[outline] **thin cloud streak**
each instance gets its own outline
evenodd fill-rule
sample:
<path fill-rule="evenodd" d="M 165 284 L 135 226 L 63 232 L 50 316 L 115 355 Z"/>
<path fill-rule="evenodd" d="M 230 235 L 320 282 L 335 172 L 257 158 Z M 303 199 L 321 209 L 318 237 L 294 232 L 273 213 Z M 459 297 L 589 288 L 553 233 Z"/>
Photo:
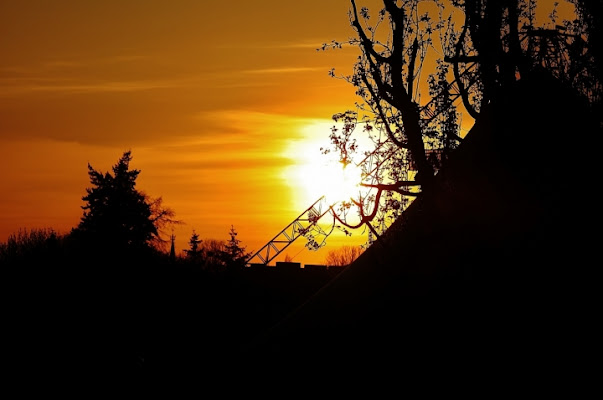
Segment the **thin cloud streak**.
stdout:
<path fill-rule="evenodd" d="M 322 46 L 326 39 L 324 38 L 313 41 L 308 40 L 300 41 L 283 42 L 273 43 L 256 43 L 234 44 L 222 44 L 213 46 L 214 48 L 219 49 L 250 49 L 248 48 L 257 49 L 279 50 L 284 49 L 302 49 L 306 50 L 309 49 L 314 50 Z"/>
<path fill-rule="evenodd" d="M 19 87 L 23 91 L 54 92 L 83 93 L 121 92 L 129 92 L 151 90 L 181 87 L 185 85 L 183 82 L 171 81 L 115 81 L 111 82 L 102 82 L 94 84 L 49 85 L 29 85 Z"/>
<path fill-rule="evenodd" d="M 67 58 L 42 61 L 36 64 L 31 64 L 27 66 L 19 65 L 8 65 L 0 67 L 0 71 L 4 72 L 20 74 L 37 74 L 52 71 L 56 71 L 57 69 L 70 70 L 119 64 L 127 64 L 143 60 L 151 60 L 153 57 L 145 55 L 117 55 L 108 57 L 89 59 L 83 59 L 79 58 L 75 59 L 71 59 Z"/>
<path fill-rule="evenodd" d="M 0 92 L 0 97 L 11 95 L 34 93 L 52 92 L 72 94 L 87 93 L 135 92 L 152 90 L 171 89 L 198 87 L 202 85 L 207 81 L 211 81 L 211 77 L 194 77 L 178 79 L 138 80 L 123 80 L 88 82 L 76 82 L 69 78 L 18 77 L 14 78 L 0 78 L 0 87 L 3 89 Z"/>
<path fill-rule="evenodd" d="M 0 78 L 0 85 L 2 89 L 0 97 L 19 94 L 51 92 L 72 94 L 89 93 L 106 93 L 133 92 L 153 90 L 189 88 L 193 87 L 238 88 L 275 86 L 280 84 L 276 81 L 263 82 L 242 80 L 232 82 L 228 84 L 219 83 L 224 76 L 229 77 L 238 74 L 267 75 L 305 73 L 326 70 L 326 67 L 286 67 L 284 68 L 269 68 L 250 70 L 230 71 L 222 73 L 216 73 L 200 74 L 196 76 L 177 79 L 141 80 L 121 80 L 89 82 L 85 81 L 75 82 L 73 78 L 22 77 Z"/>
<path fill-rule="evenodd" d="M 321 70 L 324 68 L 312 67 L 285 67 L 283 68 L 271 68 L 252 70 L 246 70 L 241 72 L 248 74 L 276 74 L 291 73 L 308 72 L 312 72 Z"/>
<path fill-rule="evenodd" d="M 271 150 L 277 149 L 282 150 L 293 140 L 302 139 L 304 135 L 299 128 L 312 123 L 315 119 L 280 114 L 241 110 L 227 110 L 223 109 L 209 112 L 200 112 L 193 117 L 205 122 L 210 128 L 215 120 L 221 123 L 213 129 L 219 130 L 219 134 L 205 137 L 197 143 L 191 145 L 207 146 L 211 149 L 217 150 L 216 145 L 224 149 L 251 150 L 266 144 L 265 139 L 270 138 Z"/>
<path fill-rule="evenodd" d="M 281 168 L 294 165 L 294 161 L 288 158 L 280 157 L 276 157 L 257 158 L 239 158 L 206 160 L 197 162 L 194 168 L 198 170 L 248 170 L 268 168 Z"/>

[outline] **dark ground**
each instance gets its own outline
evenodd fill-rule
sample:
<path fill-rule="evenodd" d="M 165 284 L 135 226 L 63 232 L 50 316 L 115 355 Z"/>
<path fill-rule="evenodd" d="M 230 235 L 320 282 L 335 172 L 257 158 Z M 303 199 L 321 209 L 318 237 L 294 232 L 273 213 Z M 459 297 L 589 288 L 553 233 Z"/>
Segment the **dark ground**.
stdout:
<path fill-rule="evenodd" d="M 578 375 L 585 380 L 593 373 L 584 365 L 598 347 L 599 284 L 597 235 L 599 216 L 596 183 L 598 151 L 591 143 L 601 136 L 600 116 L 591 117 L 584 103 L 553 81 L 540 77 L 523 80 L 506 95 L 484 109 L 482 116 L 446 165 L 438 173 L 434 187 L 413 203 L 388 231 L 382 245 L 374 245 L 299 310 L 269 331 L 250 351 L 255 355 L 268 352 L 278 359 L 321 360 L 331 368 L 368 373 L 440 368 L 451 374 L 461 372 L 474 378 L 512 372 L 517 379 L 543 377 L 550 382 Z"/>
<path fill-rule="evenodd" d="M 251 381 L 256 392 L 290 384 L 289 390 L 316 389 L 321 382 L 344 383 L 352 393 L 356 385 L 393 388 L 399 394 L 418 377 L 442 384 L 447 378 L 474 387 L 484 384 L 495 394 L 522 383 L 551 392 L 558 385 L 573 388 L 575 394 L 594 379 L 592 365 L 598 363 L 600 309 L 599 305 L 598 242 L 599 214 L 597 203 L 598 147 L 591 145 L 601 134 L 600 116 L 591 120 L 583 103 L 554 82 L 540 78 L 524 81 L 499 101 L 485 108 L 480 119 L 456 153 L 438 173 L 434 187 L 413 203 L 378 242 L 339 275 L 254 275 L 244 271 L 228 274 L 211 274 L 194 268 L 139 265 L 36 270 L 7 273 L 3 283 L 8 294 L 4 346 L 10 377 L 60 376 L 52 382 L 59 387 L 76 379 L 111 382 L 121 378 L 148 391 L 176 375 L 202 392 L 204 387 L 220 387 L 224 393 L 242 392 Z"/>

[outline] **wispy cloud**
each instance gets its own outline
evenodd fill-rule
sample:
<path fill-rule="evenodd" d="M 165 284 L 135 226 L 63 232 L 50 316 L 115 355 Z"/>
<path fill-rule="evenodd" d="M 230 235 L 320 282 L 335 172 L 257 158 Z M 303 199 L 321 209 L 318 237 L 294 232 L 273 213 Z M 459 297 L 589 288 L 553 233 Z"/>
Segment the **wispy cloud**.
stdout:
<path fill-rule="evenodd" d="M 171 80 L 147 80 L 125 81 L 99 81 L 95 82 L 83 81 L 77 81 L 68 79 L 56 78 L 25 78 L 8 78 L 0 79 L 0 86 L 3 90 L 0 94 L 9 95 L 37 92 L 58 93 L 76 94 L 79 93 L 99 93 L 132 92 L 174 88 L 190 86 L 193 81 L 191 79 Z"/>
<path fill-rule="evenodd" d="M 194 163 L 189 163 L 188 167 L 192 170 L 224 170 L 245 169 L 245 170 L 261 168 L 281 168 L 295 164 L 290 158 L 274 156 L 269 157 L 243 158 L 239 157 L 225 158 L 226 155 L 221 155 L 220 158 L 205 160 L 200 160 Z"/>
<path fill-rule="evenodd" d="M 228 49 L 248 48 L 259 49 L 315 49 L 321 45 L 324 41 L 324 38 L 319 40 L 313 41 L 308 40 L 300 41 L 272 42 L 268 43 L 264 42 L 262 43 L 258 42 L 252 43 L 239 43 L 220 44 L 212 46 L 215 48 Z"/>
<path fill-rule="evenodd" d="M 301 136 L 300 127 L 307 125 L 311 119 L 290 115 L 235 109 L 230 110 L 222 109 L 209 112 L 199 112 L 193 117 L 211 126 L 212 121 L 219 121 L 220 125 L 221 135 L 211 138 L 204 138 L 202 143 L 206 144 L 214 140 L 218 141 L 222 144 L 231 142 L 252 141 L 261 140 L 262 137 L 270 137 L 272 142 L 287 141 Z"/>
<path fill-rule="evenodd" d="M 105 57 L 97 58 L 75 59 L 71 58 L 55 59 L 43 61 L 34 64 L 22 65 L 6 65 L 0 66 L 0 71 L 10 73 L 21 75 L 40 74 L 50 70 L 65 69 L 73 69 L 85 67 L 86 68 L 98 66 L 98 67 L 117 64 L 123 64 L 148 60 L 151 56 L 137 55 L 117 55 Z"/>
<path fill-rule="evenodd" d="M 23 88 L 33 91 L 69 92 L 74 93 L 101 92 L 128 92 L 179 87 L 183 85 L 183 82 L 171 81 L 163 81 L 125 81 L 103 82 L 83 84 L 45 85 L 33 85 Z"/>
<path fill-rule="evenodd" d="M 137 79 L 119 78 L 101 79 L 97 76 L 89 76 L 91 70 L 100 72 L 107 71 L 107 67 L 123 64 L 136 63 L 149 57 L 137 55 L 119 55 L 115 56 L 92 59 L 61 59 L 49 60 L 26 66 L 14 65 L 0 66 L 0 96 L 34 92 L 90 93 L 113 92 L 128 92 L 178 87 L 183 87 L 192 83 L 197 78 L 165 79 Z"/>
<path fill-rule="evenodd" d="M 80 61 L 60 60 L 52 60 L 54 61 L 50 61 L 43 63 L 42 68 L 56 69 L 67 68 L 77 68 L 82 67 L 87 65 L 87 64 Z"/>
<path fill-rule="evenodd" d="M 115 55 L 117 56 L 112 56 L 100 58 L 84 60 L 62 59 L 52 60 L 44 62 L 40 65 L 40 69 L 72 69 L 86 67 L 101 66 L 105 66 L 117 64 L 124 64 L 143 61 L 149 59 L 149 56 L 136 55 Z"/>
<path fill-rule="evenodd" d="M 322 68 L 314 67 L 284 67 L 280 68 L 272 68 L 249 70 L 245 70 L 241 72 L 251 74 L 283 74 L 292 73 L 307 72 L 311 72 L 315 71 L 322 70 Z"/>

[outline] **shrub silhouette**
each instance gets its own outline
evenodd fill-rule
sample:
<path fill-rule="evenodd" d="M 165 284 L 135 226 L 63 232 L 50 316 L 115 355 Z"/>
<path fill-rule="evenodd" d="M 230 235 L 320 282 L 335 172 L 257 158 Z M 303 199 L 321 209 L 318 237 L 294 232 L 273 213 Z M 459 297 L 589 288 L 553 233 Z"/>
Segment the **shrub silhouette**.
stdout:
<path fill-rule="evenodd" d="M 20 264 L 35 264 L 42 261 L 47 262 L 56 258 L 61 255 L 64 249 L 65 235 L 58 234 L 52 228 L 28 229 L 23 229 L 10 235 L 6 243 L 0 243 L 0 264 L 6 266 Z"/>

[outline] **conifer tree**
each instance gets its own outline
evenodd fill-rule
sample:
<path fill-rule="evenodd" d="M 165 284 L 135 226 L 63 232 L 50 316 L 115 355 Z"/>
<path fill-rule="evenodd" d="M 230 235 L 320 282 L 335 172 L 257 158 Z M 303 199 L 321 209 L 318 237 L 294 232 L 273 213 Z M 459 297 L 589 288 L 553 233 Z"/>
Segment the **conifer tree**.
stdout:
<path fill-rule="evenodd" d="M 238 234 L 236 230 L 232 224 L 229 232 L 230 238 L 225 245 L 225 249 L 223 253 L 225 263 L 228 268 L 232 268 L 243 267 L 247 259 L 250 254 L 245 251 L 246 247 L 241 245 L 241 241 L 237 237 Z"/>
<path fill-rule="evenodd" d="M 77 239 L 88 248 L 96 249 L 98 254 L 109 254 L 113 253 L 122 254 L 130 252 L 151 249 L 153 244 L 161 241 L 159 235 L 160 227 L 169 223 L 179 223 L 171 219 L 175 213 L 170 209 L 161 206 L 161 198 L 152 199 L 136 188 L 136 183 L 140 170 L 134 169 L 130 171 L 130 163 L 132 159 L 131 151 L 126 151 L 119 160 L 112 168 L 112 173 L 108 172 L 104 173 L 97 171 L 88 163 L 88 172 L 92 186 L 86 189 L 86 195 L 81 198 L 86 203 L 82 207 L 84 213 L 78 226 L 72 232 L 72 237 Z"/>
<path fill-rule="evenodd" d="M 193 230 L 189 242 L 190 249 L 185 250 L 188 259 L 192 261 L 199 261 L 202 256 L 203 251 L 200 246 L 202 242 L 195 230 Z"/>

